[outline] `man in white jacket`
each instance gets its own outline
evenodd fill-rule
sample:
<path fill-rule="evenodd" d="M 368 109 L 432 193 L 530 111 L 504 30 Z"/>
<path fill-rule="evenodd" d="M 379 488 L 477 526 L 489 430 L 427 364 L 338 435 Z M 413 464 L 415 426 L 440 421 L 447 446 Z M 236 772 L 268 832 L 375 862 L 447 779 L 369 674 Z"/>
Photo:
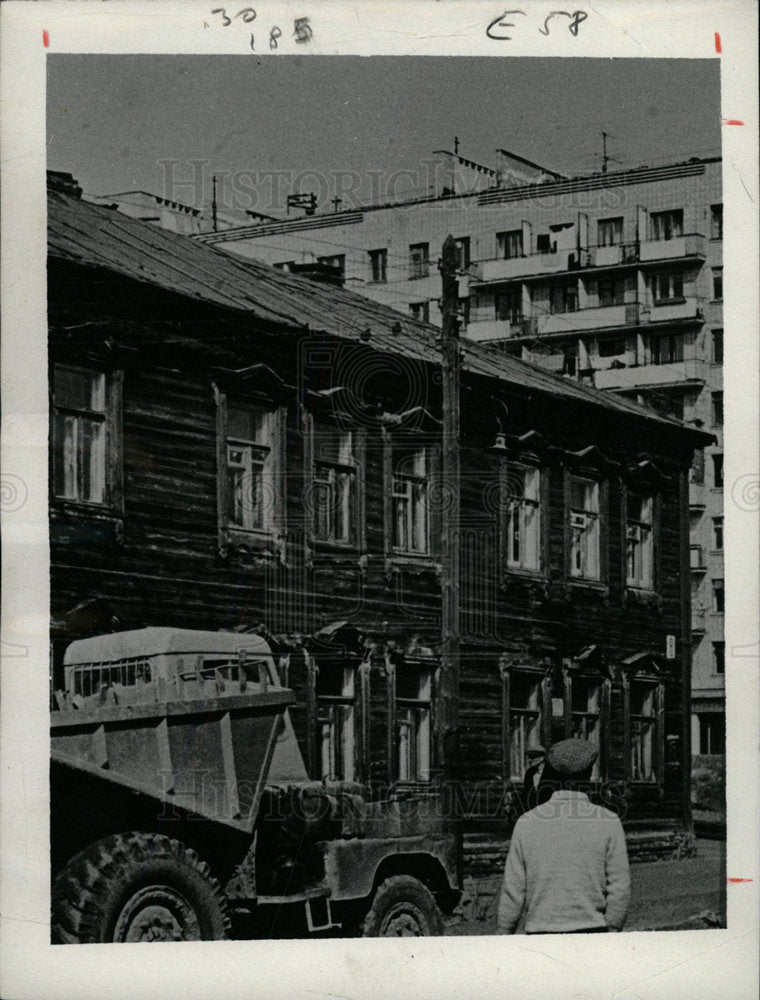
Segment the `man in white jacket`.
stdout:
<path fill-rule="evenodd" d="M 624 834 L 621 822 L 613 812 L 591 803 L 586 793 L 577 787 L 588 781 L 598 753 L 596 748 L 585 740 L 571 739 L 555 744 L 548 752 L 541 783 L 551 783 L 555 790 L 548 800 L 520 817 L 515 826 L 507 859 L 499 904 L 497 925 L 499 933 L 514 933 L 524 909 L 527 934 L 620 931 L 624 923 L 630 899 L 630 875 Z"/>

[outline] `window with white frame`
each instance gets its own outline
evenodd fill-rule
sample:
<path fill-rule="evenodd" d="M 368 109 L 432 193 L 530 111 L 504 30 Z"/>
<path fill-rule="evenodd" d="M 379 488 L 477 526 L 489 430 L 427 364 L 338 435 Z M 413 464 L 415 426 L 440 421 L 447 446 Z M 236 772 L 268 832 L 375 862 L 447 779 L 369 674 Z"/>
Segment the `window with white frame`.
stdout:
<path fill-rule="evenodd" d="M 320 662 L 316 676 L 317 727 L 321 778 L 350 781 L 354 779 L 355 735 L 355 668 L 341 663 Z"/>
<path fill-rule="evenodd" d="M 600 679 L 575 676 L 571 678 L 570 691 L 570 737 L 587 740 L 601 752 L 602 700 L 603 683 Z M 599 776 L 600 760 L 598 756 L 592 772 L 592 779 L 597 780 Z"/>
<path fill-rule="evenodd" d="M 385 283 L 387 280 L 387 260 L 388 254 L 387 249 L 377 249 L 369 251 L 370 273 L 370 280 L 374 283 Z"/>
<path fill-rule="evenodd" d="M 507 469 L 506 528 L 507 566 L 512 569 L 535 571 L 540 570 L 541 522 L 541 499 L 540 494 L 541 476 L 539 467 L 511 465 Z"/>
<path fill-rule="evenodd" d="M 313 499 L 315 540 L 323 542 L 351 545 L 356 544 L 358 531 L 358 464 L 355 454 L 355 431 L 324 423 L 315 423 L 313 431 L 314 465 Z"/>
<path fill-rule="evenodd" d="M 570 476 L 569 481 L 570 577 L 596 580 L 601 579 L 599 482 L 578 476 Z"/>
<path fill-rule="evenodd" d="M 430 502 L 429 487 L 431 458 L 429 449 L 422 445 L 415 448 L 394 449 L 392 479 L 392 546 L 395 551 L 411 554 L 427 554 L 430 550 Z"/>
<path fill-rule="evenodd" d="M 683 209 L 678 209 L 651 213 L 650 217 L 651 239 L 657 241 L 674 239 L 683 235 Z"/>
<path fill-rule="evenodd" d="M 623 230 L 623 217 L 613 217 L 615 218 L 603 219 L 598 220 L 598 246 L 610 246 L 622 244 Z"/>
<path fill-rule="evenodd" d="M 509 739 L 509 761 L 510 779 L 521 780 L 528 765 L 527 752 L 529 748 L 541 744 L 542 708 L 542 677 L 538 674 L 516 671 L 511 671 L 509 678 L 509 703 L 508 707 Z"/>
<path fill-rule="evenodd" d="M 64 499 L 101 505 L 107 503 L 107 381 L 104 372 L 56 364 L 53 375 L 52 398 L 53 408 L 53 491 L 55 496 Z"/>
<path fill-rule="evenodd" d="M 629 770 L 631 781 L 657 781 L 657 762 L 658 716 L 657 711 L 658 687 L 657 682 L 631 680 L 629 688 Z"/>
<path fill-rule="evenodd" d="M 501 258 L 511 259 L 523 256 L 523 234 L 522 229 L 501 232 L 496 234 L 497 242 L 497 255 Z"/>
<path fill-rule="evenodd" d="M 403 663 L 396 668 L 395 681 L 395 710 L 397 773 L 398 781 L 428 781 L 430 776 L 431 736 L 431 691 L 432 677 L 430 668 L 422 665 Z"/>
<path fill-rule="evenodd" d="M 274 529 L 275 491 L 276 487 L 274 471 L 275 455 L 275 412 L 262 406 L 236 401 L 228 401 L 226 416 L 226 522 L 229 526 L 249 531 L 270 532 Z"/>
<path fill-rule="evenodd" d="M 651 495 L 634 492 L 628 492 L 626 500 L 627 505 L 626 516 L 626 582 L 629 587 L 651 590 L 654 585 L 654 499 Z"/>

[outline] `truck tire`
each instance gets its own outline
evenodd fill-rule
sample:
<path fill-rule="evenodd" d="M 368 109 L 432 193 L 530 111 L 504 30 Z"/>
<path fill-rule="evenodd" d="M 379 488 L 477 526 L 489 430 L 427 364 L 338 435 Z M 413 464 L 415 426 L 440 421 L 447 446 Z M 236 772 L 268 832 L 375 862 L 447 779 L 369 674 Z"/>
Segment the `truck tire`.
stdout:
<path fill-rule="evenodd" d="M 421 882 L 410 876 L 401 875 L 388 878 L 379 887 L 363 923 L 362 937 L 406 936 L 434 936 L 443 934 L 442 917 L 432 894 Z"/>
<path fill-rule="evenodd" d="M 220 885 L 197 854 L 179 842 L 164 836 L 139 833 L 127 833 L 108 837 L 93 844 L 71 859 L 55 881 L 52 893 L 52 940 L 61 943 L 94 943 L 138 941 L 204 940 L 224 939 L 228 926 L 225 901 Z"/>

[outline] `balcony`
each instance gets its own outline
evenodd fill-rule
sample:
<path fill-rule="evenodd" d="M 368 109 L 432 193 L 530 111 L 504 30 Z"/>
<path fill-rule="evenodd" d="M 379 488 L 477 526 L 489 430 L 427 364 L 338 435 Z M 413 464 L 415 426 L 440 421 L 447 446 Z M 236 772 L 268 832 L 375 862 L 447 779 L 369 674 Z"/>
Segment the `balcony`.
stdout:
<path fill-rule="evenodd" d="M 695 295 L 678 299 L 655 301 L 650 308 L 641 310 L 641 323 L 661 323 L 688 320 L 702 320 L 702 313 Z"/>
<path fill-rule="evenodd" d="M 535 316 L 537 335 L 560 333 L 569 333 L 589 330 L 636 326 L 639 321 L 640 303 L 631 302 L 620 304 L 579 309 L 574 311 Z"/>
<path fill-rule="evenodd" d="M 661 386 L 686 386 L 703 383 L 705 379 L 705 364 L 703 360 L 694 358 L 689 360 L 667 363 L 658 365 L 650 364 L 635 366 L 609 368 L 605 370 L 597 370 L 594 375 L 594 385 L 600 389 L 633 389 L 638 387 Z"/>
<path fill-rule="evenodd" d="M 639 247 L 639 259 L 641 263 L 656 261 L 692 257 L 704 258 L 706 254 L 706 241 L 704 236 L 700 234 L 688 234 L 665 240 L 653 240 L 642 242 Z"/>
<path fill-rule="evenodd" d="M 698 544 L 692 544 L 690 547 L 690 567 L 693 572 L 706 572 L 707 568 L 704 550 L 702 546 Z"/>
<path fill-rule="evenodd" d="M 691 633 L 701 634 L 705 633 L 706 629 L 705 619 L 706 615 L 706 608 L 697 606 L 692 606 L 691 611 Z"/>
<path fill-rule="evenodd" d="M 475 283 L 503 282 L 531 275 L 541 275 L 566 272 L 577 268 L 578 252 L 563 250 L 555 252 L 545 252 L 510 258 L 498 258 L 474 262 Z"/>
<path fill-rule="evenodd" d="M 639 243 L 626 243 L 594 247 L 590 250 L 592 266 L 597 267 L 610 267 L 630 263 L 637 263 L 639 256 Z"/>

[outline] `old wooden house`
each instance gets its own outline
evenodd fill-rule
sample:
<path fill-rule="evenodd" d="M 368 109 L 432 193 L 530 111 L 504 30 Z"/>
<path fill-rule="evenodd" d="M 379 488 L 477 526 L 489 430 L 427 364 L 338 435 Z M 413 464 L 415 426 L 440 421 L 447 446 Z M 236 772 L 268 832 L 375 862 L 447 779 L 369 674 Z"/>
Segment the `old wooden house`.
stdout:
<path fill-rule="evenodd" d="M 689 839 L 689 714 L 690 647 L 688 477 L 693 450 L 705 445 L 705 435 L 610 394 L 602 394 L 471 342 L 461 344 L 460 517 L 450 525 L 453 483 L 441 476 L 441 332 L 343 289 L 246 262 L 85 202 L 59 177 L 49 194 L 50 532 L 53 688 L 59 684 L 63 649 L 73 637 L 149 625 L 265 631 L 281 652 L 281 667 L 298 698 L 293 721 L 312 776 L 344 777 L 400 793 L 437 781 L 440 774 L 441 547 L 445 532 L 458 544 L 460 626 L 458 772 L 471 871 L 504 857 L 509 829 L 508 791 L 525 772 L 528 747 L 581 733 L 601 748 L 595 777 L 599 793 L 620 806 L 633 850 L 658 853 Z"/>

